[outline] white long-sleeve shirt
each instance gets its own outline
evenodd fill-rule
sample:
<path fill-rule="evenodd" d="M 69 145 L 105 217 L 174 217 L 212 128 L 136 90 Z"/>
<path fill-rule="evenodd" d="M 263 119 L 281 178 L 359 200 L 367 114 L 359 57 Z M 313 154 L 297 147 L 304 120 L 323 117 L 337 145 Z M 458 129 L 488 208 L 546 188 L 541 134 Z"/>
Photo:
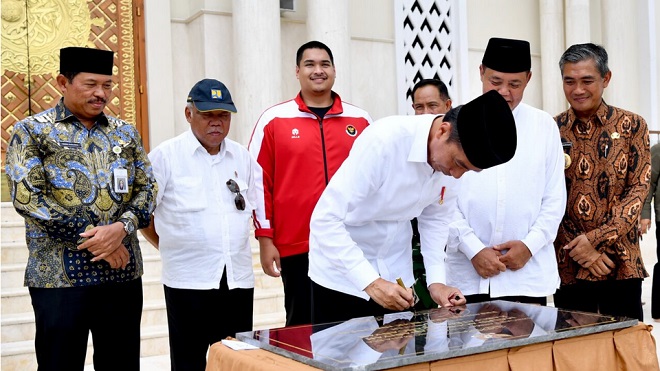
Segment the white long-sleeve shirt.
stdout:
<path fill-rule="evenodd" d="M 250 218 L 256 202 L 254 175 L 257 164 L 246 148 L 226 137 L 222 143 L 220 152 L 216 155 L 210 155 L 190 130 L 159 145 L 149 155 L 159 188 L 156 208 L 154 212 L 155 228 L 159 236 L 159 248 L 162 260 L 162 282 L 169 287 L 189 289 L 218 289 L 225 267 L 227 272 L 228 289 L 254 287 L 251 249 L 249 244 Z M 226 184 L 229 179 L 235 180 L 246 203 L 245 210 L 238 210 L 235 204 L 236 194 L 231 192 Z"/>
<path fill-rule="evenodd" d="M 378 277 L 393 282 L 400 276 L 408 287 L 413 284 L 411 232 L 410 220 L 417 216 L 421 240 L 421 247 L 427 273 L 427 283 L 445 283 L 444 249 L 447 239 L 449 222 L 455 208 L 456 179 L 434 171 L 427 161 L 427 141 L 434 115 L 394 116 L 381 119 L 366 129 L 355 142 L 349 155 L 330 182 L 317 203 L 311 219 L 309 277 L 323 287 L 369 300 L 369 296 L 363 290 Z"/>
<path fill-rule="evenodd" d="M 553 242 L 566 207 L 566 190 L 564 176 L 564 158 L 558 129 L 550 114 L 522 103 L 513 110 L 517 133 L 517 148 L 513 159 L 503 165 L 484 170 L 478 173 L 472 172 L 466 173 L 461 179 L 461 187 L 458 199 L 459 212 L 456 220 L 451 224 L 447 252 L 448 284 L 457 287 L 466 295 L 490 293 L 491 297 L 511 296 L 516 295 L 538 297 L 552 295 L 560 284 Z M 521 240 L 530 250 L 532 257 L 522 269 L 516 271 L 508 270 L 490 278 L 481 278 L 470 261 L 481 249 L 512 240 Z"/>

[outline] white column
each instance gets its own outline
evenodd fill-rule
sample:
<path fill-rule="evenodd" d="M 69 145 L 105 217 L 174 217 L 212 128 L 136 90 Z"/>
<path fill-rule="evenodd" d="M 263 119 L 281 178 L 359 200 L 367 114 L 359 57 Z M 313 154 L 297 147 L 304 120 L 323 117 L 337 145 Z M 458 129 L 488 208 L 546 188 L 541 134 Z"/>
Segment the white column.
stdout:
<path fill-rule="evenodd" d="M 349 27 L 350 17 L 348 0 L 314 0 L 307 2 L 307 27 L 309 40 L 316 40 L 324 43 L 331 49 L 335 62 L 337 77 L 333 90 L 339 94 L 345 101 L 351 101 L 351 62 L 350 57 L 351 37 Z"/>
<path fill-rule="evenodd" d="M 549 0 L 540 0 L 540 10 L 541 52 L 541 68 L 542 76 L 537 70 L 532 78 L 542 78 L 543 104 L 542 109 L 554 116 L 556 114 L 565 110 L 567 106 L 564 94 L 562 89 L 561 74 L 558 65 L 559 59 L 564 50 L 564 44 L 563 5 L 561 1 Z"/>
<path fill-rule="evenodd" d="M 566 48 L 572 45 L 592 42 L 590 28 L 591 24 L 590 19 L 590 11 L 589 0 L 565 0 L 566 7 L 565 28 Z"/>
<path fill-rule="evenodd" d="M 244 0 L 232 0 L 233 14 L 234 54 L 235 76 L 232 97 L 238 109 L 238 114 L 233 116 L 230 134 L 237 142 L 247 145 L 249 141 L 254 125 L 263 110 L 281 101 L 282 79 L 281 72 L 281 38 L 279 5 L 278 1 Z"/>
<path fill-rule="evenodd" d="M 650 107 L 650 115 L 645 117 L 650 130 L 660 130 L 660 88 L 658 82 L 660 75 L 660 64 L 658 60 L 660 42 L 658 33 L 660 32 L 658 21 L 660 21 L 660 8 L 653 3 L 657 0 L 648 0 L 649 38 L 649 77 L 650 91 L 649 95 Z"/>
<path fill-rule="evenodd" d="M 640 112 L 640 80 L 639 73 L 640 67 L 636 56 L 639 56 L 638 28 L 634 27 L 639 21 L 636 9 L 635 2 L 631 2 L 616 0 L 601 0 L 602 15 L 603 45 L 609 54 L 609 66 L 612 73 L 612 79 L 609 85 L 605 90 L 605 100 L 610 104 L 635 112 Z"/>
<path fill-rule="evenodd" d="M 163 141 L 175 136 L 176 132 L 174 118 L 183 113 L 175 112 L 174 95 L 173 91 L 174 85 L 174 79 L 172 56 L 172 44 L 170 14 L 170 2 L 159 0 L 144 0 L 145 31 L 145 46 L 148 92 L 147 90 L 150 148 L 154 148 Z"/>

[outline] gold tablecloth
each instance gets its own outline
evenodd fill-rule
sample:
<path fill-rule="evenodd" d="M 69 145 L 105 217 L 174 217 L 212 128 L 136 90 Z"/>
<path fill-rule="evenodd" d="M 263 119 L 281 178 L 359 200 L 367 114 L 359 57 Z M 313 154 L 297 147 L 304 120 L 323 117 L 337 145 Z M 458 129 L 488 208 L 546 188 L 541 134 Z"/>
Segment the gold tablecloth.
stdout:
<path fill-rule="evenodd" d="M 651 371 L 660 370 L 657 356 L 655 340 L 651 334 L 652 326 L 642 323 L 630 328 L 547 342 L 478 354 L 399 367 L 391 369 L 398 371 L 513 371 L 521 370 L 550 371 L 606 371 L 610 370 L 641 371 Z M 206 371 L 310 371 L 316 368 L 261 349 L 253 350 L 235 351 L 218 342 L 210 348 Z"/>

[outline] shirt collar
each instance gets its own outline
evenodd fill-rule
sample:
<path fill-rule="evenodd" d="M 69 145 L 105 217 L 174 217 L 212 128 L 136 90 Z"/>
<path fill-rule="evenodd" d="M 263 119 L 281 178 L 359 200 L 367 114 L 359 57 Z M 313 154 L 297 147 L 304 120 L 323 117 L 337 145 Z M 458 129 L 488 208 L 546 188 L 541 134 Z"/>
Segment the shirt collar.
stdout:
<path fill-rule="evenodd" d="M 65 121 L 82 124 L 78 118 L 65 106 L 63 100 L 65 99 L 61 97 L 55 108 L 55 122 L 63 122 Z M 101 113 L 97 118 L 96 123 L 103 125 L 108 125 L 109 121 L 104 113 Z"/>
<path fill-rule="evenodd" d="M 335 92 L 331 90 L 331 94 L 333 101 L 332 105 L 330 109 L 325 115 L 337 115 L 343 113 L 343 108 L 341 99 L 339 95 Z M 302 97 L 302 91 L 300 91 L 296 97 L 295 100 L 298 106 L 300 111 L 311 113 L 313 112 L 309 108 L 305 103 Z"/>
<path fill-rule="evenodd" d="M 589 119 L 594 123 L 603 126 L 608 120 L 611 115 L 612 108 L 602 99 L 600 104 L 597 110 Z M 573 108 L 571 107 L 568 111 L 568 127 L 572 129 L 574 123 L 581 120 L 577 117 Z"/>
<path fill-rule="evenodd" d="M 444 115 L 424 115 L 419 117 L 420 119 L 415 126 L 415 132 L 412 144 L 408 157 L 408 162 L 417 162 L 428 163 L 428 140 L 431 126 L 436 117 L 442 116 Z"/>
<path fill-rule="evenodd" d="M 193 155 L 196 151 L 200 151 L 205 154 L 208 154 L 207 150 L 203 146 L 195 136 L 191 128 L 185 133 L 184 142 L 184 149 L 187 154 Z M 228 148 L 224 139 L 220 146 L 220 150 L 217 155 L 223 158 L 227 152 L 231 152 Z"/>

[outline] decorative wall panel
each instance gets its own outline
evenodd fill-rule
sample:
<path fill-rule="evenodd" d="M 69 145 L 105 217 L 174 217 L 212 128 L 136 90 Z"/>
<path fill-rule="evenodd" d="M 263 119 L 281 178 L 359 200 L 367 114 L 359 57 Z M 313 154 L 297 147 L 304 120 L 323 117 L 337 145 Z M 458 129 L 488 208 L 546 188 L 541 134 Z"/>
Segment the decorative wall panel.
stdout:
<path fill-rule="evenodd" d="M 68 46 L 94 47 L 115 52 L 113 95 L 106 108 L 106 113 L 136 124 L 139 119 L 136 114 L 136 50 L 134 28 L 134 6 L 132 0 L 2 0 L 2 75 L 1 79 L 2 125 L 2 165 L 4 169 L 6 147 L 14 123 L 28 116 L 53 107 L 61 96 L 55 81 L 59 68 L 59 49 Z"/>
<path fill-rule="evenodd" d="M 453 0 L 395 0 L 395 17 L 398 90 L 399 114 L 413 114 L 411 93 L 415 83 L 422 79 L 429 78 L 441 79 L 448 87 L 450 97 L 455 100 L 457 96 L 456 77 L 457 54 L 456 49 L 457 40 L 456 19 L 458 8 Z"/>

